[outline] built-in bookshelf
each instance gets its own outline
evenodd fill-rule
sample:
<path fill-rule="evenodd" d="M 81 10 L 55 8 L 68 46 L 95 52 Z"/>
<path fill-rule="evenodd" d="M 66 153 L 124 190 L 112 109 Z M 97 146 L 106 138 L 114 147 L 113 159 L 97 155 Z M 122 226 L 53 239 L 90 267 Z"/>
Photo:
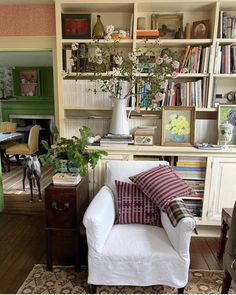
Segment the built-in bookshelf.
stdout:
<path fill-rule="evenodd" d="M 92 82 L 94 74 L 88 65 L 86 58 L 82 59 L 79 65 L 79 77 L 75 67 L 70 64 L 70 58 L 73 53 L 71 46 L 74 42 L 78 42 L 81 52 L 92 54 L 95 49 L 96 41 L 92 39 L 92 30 L 96 22 L 97 15 L 101 15 L 101 19 L 104 26 L 112 24 L 117 28 L 124 30 L 128 34 L 124 39 L 120 39 L 117 45 L 122 52 L 127 52 L 149 46 L 154 46 L 160 50 L 167 48 L 178 53 L 180 63 L 179 74 L 176 79 L 169 79 L 166 100 L 160 105 L 180 105 L 195 106 L 198 114 L 197 119 L 216 120 L 217 107 L 219 103 L 232 103 L 227 98 L 227 94 L 234 89 L 236 76 L 235 71 L 235 25 L 236 5 L 235 1 L 218 1 L 210 0 L 202 1 L 188 0 L 174 1 L 152 0 L 146 1 L 134 0 L 114 2 L 110 0 L 97 1 L 93 0 L 87 1 L 73 0 L 69 1 L 59 0 L 56 4 L 57 51 L 58 55 L 57 63 L 58 67 L 57 77 L 58 83 L 58 99 L 59 127 L 62 134 L 68 137 L 71 132 L 67 123 L 78 120 L 78 126 L 83 119 L 89 121 L 89 126 L 95 126 L 103 136 L 104 120 L 109 124 L 109 118 L 111 117 L 112 103 L 107 93 L 99 92 L 99 84 L 96 96 L 92 90 L 97 82 Z M 183 31 L 188 23 L 191 28 L 195 27 L 197 22 L 207 23 L 207 33 L 202 37 L 196 40 L 190 31 L 190 36 L 183 35 L 181 39 L 177 39 L 171 35 L 156 37 L 152 29 L 153 16 L 165 22 L 165 15 L 174 15 L 173 20 L 177 14 L 182 16 L 182 25 Z M 64 25 L 62 21 L 62 14 L 88 14 L 91 22 L 91 29 L 85 37 L 81 38 L 64 36 Z M 135 107 L 139 107 L 145 111 L 145 106 L 140 105 L 139 101 L 136 97 L 136 101 L 127 102 L 127 112 L 131 111 L 130 130 L 134 128 Z M 145 19 L 146 30 L 138 31 L 138 21 L 140 17 Z M 62 70 L 71 73 L 64 78 L 61 74 Z M 106 40 L 100 39 L 99 44 L 107 44 Z M 147 125 L 144 121 L 150 119 L 142 116 L 143 125 Z M 95 125 L 91 119 L 97 120 Z M 168 97 L 169 92 L 174 94 Z M 157 124 L 155 119 L 152 125 Z M 74 130 L 75 135 L 79 132 Z M 137 86 L 137 91 L 141 90 Z"/>

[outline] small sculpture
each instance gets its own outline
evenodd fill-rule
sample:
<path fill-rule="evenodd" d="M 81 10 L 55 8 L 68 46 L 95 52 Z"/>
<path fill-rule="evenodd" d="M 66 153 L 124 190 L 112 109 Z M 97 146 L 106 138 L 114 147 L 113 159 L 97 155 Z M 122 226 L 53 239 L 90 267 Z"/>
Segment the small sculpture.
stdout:
<path fill-rule="evenodd" d="M 219 125 L 219 140 L 220 144 L 223 144 L 225 148 L 226 146 L 227 148 L 227 143 L 229 143 L 231 141 L 233 133 L 233 130 L 234 126 L 227 121 Z"/>

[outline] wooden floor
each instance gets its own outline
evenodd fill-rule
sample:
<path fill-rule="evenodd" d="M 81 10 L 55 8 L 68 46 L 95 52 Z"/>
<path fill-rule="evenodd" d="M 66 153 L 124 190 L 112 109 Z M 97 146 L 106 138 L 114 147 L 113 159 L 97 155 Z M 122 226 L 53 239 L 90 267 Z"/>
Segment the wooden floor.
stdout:
<path fill-rule="evenodd" d="M 40 215 L 33 215 L 29 216 L 21 215 L 14 215 L 0 214 L 0 294 L 7 293 L 16 293 L 19 288 L 35 264 L 45 263 L 45 245 L 44 222 L 44 216 Z M 191 269 L 203 269 L 218 270 L 222 269 L 222 261 L 219 261 L 216 256 L 217 244 L 218 240 L 215 238 L 193 238 L 191 244 Z"/>

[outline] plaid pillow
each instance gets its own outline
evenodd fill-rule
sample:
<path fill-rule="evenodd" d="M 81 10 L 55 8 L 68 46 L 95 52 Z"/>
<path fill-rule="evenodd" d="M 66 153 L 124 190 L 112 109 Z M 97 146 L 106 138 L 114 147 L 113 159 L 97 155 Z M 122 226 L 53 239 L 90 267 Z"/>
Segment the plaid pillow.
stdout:
<path fill-rule="evenodd" d="M 154 204 L 148 199 L 142 191 L 138 189 L 138 187 L 134 184 L 119 181 L 115 181 L 118 197 L 118 215 L 116 223 L 121 224 L 129 224 L 133 223 L 140 224 L 159 225 L 159 217 L 158 210 Z"/>
<path fill-rule="evenodd" d="M 170 166 L 160 166 L 148 170 L 131 177 L 129 177 L 131 181 L 133 181 L 142 192 L 161 210 L 165 211 L 169 204 L 172 199 L 185 195 L 190 195 L 191 191 L 191 187 L 184 182 L 172 169 Z"/>

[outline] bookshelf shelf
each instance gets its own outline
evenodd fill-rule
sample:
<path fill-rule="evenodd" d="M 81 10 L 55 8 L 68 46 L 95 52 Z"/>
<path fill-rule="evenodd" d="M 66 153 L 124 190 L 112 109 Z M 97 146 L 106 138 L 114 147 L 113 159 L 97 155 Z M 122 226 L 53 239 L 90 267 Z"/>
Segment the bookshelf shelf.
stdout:
<path fill-rule="evenodd" d="M 159 39 L 149 39 L 145 40 L 143 39 L 138 39 L 136 40 L 136 44 L 137 46 L 150 45 L 156 44 L 160 46 L 165 46 L 176 47 L 190 45 L 208 45 L 212 44 L 212 39 L 164 39 L 159 38 Z"/>
<path fill-rule="evenodd" d="M 57 0 L 55 3 L 56 11 L 57 81 L 59 129 L 62 136 L 69 137 L 73 135 L 78 135 L 78 127 L 84 125 L 89 126 L 95 134 L 103 135 L 108 132 L 112 109 L 111 100 L 102 94 L 96 97 L 82 86 L 91 83 L 95 75 L 91 72 L 79 72 L 79 79 L 76 83 L 71 81 L 78 78 L 76 73 L 71 72 L 64 80 L 61 73 L 64 66 L 61 52 L 65 49 L 71 48 L 72 42 L 91 44 L 90 53 L 93 54 L 97 42 L 92 39 L 62 39 L 61 13 L 91 14 L 91 33 L 95 23 L 97 14 L 101 15 L 101 19 L 104 26 L 112 24 L 118 28 L 130 30 L 130 39 L 121 40 L 117 43 L 118 50 L 127 53 L 133 50 L 142 50 L 153 47 L 159 52 L 166 48 L 178 52 L 180 64 L 188 46 L 192 51 L 197 48 L 195 54 L 200 51 L 200 59 L 205 61 L 200 63 L 198 69 L 190 69 L 188 62 L 185 67 L 190 73 L 179 73 L 177 79 L 168 79 L 179 87 L 182 82 L 186 86 L 204 90 L 204 102 L 196 107 L 196 127 L 195 142 L 202 142 L 217 143 L 217 107 L 214 107 L 216 94 L 221 94 L 223 98 L 227 92 L 235 90 L 236 73 L 225 74 L 215 71 L 215 65 L 218 61 L 217 56 L 217 46 L 228 46 L 236 45 L 236 38 L 219 38 L 220 20 L 221 10 L 236 16 L 236 0 L 181 0 L 177 1 L 169 0 L 122 0 L 118 1 L 106 0 Z M 192 197 L 187 199 L 202 201 L 202 218 L 196 218 L 199 225 L 219 225 L 221 208 L 226 205 L 222 199 L 230 194 L 225 193 L 223 197 L 220 190 L 214 195 L 215 188 L 221 181 L 220 174 L 213 177 L 212 163 L 222 160 L 217 171 L 220 171 L 221 167 L 226 167 L 221 172 L 227 174 L 226 180 L 234 175 L 236 170 L 236 148 L 231 148 L 227 150 L 212 150 L 204 151 L 191 147 L 179 147 L 160 146 L 161 128 L 161 110 L 152 113 L 144 108 L 140 109 L 141 113 L 137 113 L 131 102 L 127 108 L 127 115 L 130 114 L 129 127 L 132 132 L 138 126 L 157 126 L 157 132 L 156 146 L 140 146 L 130 145 L 124 148 L 120 147 L 112 148 L 97 148 L 109 151 L 109 159 L 120 159 L 131 160 L 134 154 L 149 156 L 177 157 L 181 156 L 194 157 L 205 157 L 207 161 L 206 178 L 199 178 L 205 181 L 204 199 Z M 183 30 L 188 22 L 191 27 L 195 21 L 209 20 L 208 37 L 203 39 L 187 39 L 163 38 L 146 40 L 136 38 L 138 18 L 144 17 L 146 21 L 146 30 L 151 30 L 151 15 L 174 14 L 183 14 Z M 102 169 L 100 166 L 97 179 L 102 179 Z M 110 43 L 104 40 L 99 40 L 100 45 Z M 232 161 L 235 166 L 231 169 L 227 163 Z M 226 193 L 228 187 L 222 183 L 221 185 Z M 140 74 L 143 79 L 147 78 L 148 74 Z M 229 196 L 227 203 L 228 207 L 231 203 Z M 98 186 L 96 178 L 93 185 Z M 90 71 L 90 66 L 85 70 Z M 218 182 L 214 181 L 218 176 Z M 190 55 L 189 59 L 195 58 Z"/>

